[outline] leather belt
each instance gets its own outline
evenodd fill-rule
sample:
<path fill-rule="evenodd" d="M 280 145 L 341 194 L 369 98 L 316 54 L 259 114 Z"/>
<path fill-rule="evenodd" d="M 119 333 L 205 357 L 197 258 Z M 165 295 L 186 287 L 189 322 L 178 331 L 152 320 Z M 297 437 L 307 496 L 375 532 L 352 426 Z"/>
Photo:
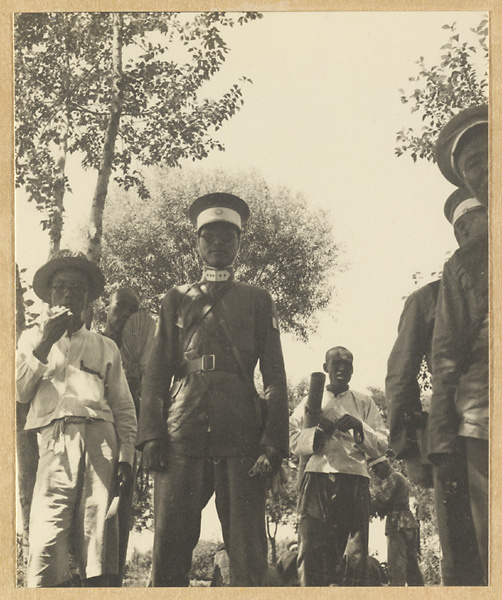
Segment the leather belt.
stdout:
<path fill-rule="evenodd" d="M 195 359 L 189 360 L 185 360 L 182 366 L 182 377 L 195 372 L 224 371 L 235 373 L 239 374 L 239 372 L 236 366 L 229 364 L 228 358 L 226 361 L 223 357 L 218 357 L 213 354 L 208 355 L 204 355 Z"/>

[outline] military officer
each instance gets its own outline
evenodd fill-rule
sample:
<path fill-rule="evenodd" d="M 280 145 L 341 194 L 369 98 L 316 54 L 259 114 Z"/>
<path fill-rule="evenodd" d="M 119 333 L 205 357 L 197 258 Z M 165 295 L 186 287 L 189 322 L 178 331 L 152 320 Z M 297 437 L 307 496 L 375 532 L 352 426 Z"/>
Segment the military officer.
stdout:
<path fill-rule="evenodd" d="M 197 249 L 204 265 L 200 282 L 171 288 L 163 299 L 149 364 L 144 382 L 137 446 L 144 451 L 144 465 L 155 473 L 154 505 L 155 517 L 155 534 L 153 556 L 153 586 L 188 586 L 193 549 L 199 538 L 202 507 L 214 489 L 216 496 L 216 505 L 230 562 L 230 586 L 259 586 L 265 584 L 267 568 L 267 545 L 265 527 L 265 477 L 253 473 L 264 469 L 277 470 L 288 451 L 288 409 L 285 373 L 276 311 L 270 294 L 265 289 L 235 281 L 233 264 L 240 246 L 242 225 L 249 215 L 248 205 L 241 199 L 228 193 L 213 193 L 198 198 L 190 207 L 189 216 L 197 231 Z M 259 398 L 253 384 L 254 371 L 258 361 L 263 380 L 264 399 Z"/>
<path fill-rule="evenodd" d="M 479 105 L 467 108 L 458 113 L 444 126 L 439 135 L 435 148 L 435 157 L 440 170 L 446 179 L 458 187 L 465 188 L 485 206 L 488 206 L 488 105 Z"/>

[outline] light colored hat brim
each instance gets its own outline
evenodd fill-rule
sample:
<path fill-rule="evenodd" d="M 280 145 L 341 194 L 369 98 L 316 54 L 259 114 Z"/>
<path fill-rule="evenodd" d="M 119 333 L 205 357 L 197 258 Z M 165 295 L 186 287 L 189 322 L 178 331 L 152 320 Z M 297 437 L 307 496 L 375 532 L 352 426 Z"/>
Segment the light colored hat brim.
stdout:
<path fill-rule="evenodd" d="M 51 297 L 51 282 L 53 277 L 58 271 L 70 269 L 76 269 L 84 272 L 88 275 L 89 283 L 89 295 L 88 297 L 90 301 L 97 299 L 102 293 L 104 288 L 105 282 L 104 276 L 100 268 L 95 264 L 83 257 L 77 256 L 56 256 L 50 260 L 37 270 L 34 276 L 33 283 L 33 289 L 37 296 L 45 302 L 50 303 Z"/>

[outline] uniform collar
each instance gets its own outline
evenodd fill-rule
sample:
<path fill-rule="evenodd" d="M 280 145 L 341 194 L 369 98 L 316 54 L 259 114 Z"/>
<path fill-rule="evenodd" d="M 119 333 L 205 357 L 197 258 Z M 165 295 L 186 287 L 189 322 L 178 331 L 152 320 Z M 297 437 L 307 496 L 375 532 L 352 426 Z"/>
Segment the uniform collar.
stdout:
<path fill-rule="evenodd" d="M 219 270 L 205 265 L 203 269 L 202 280 L 203 283 L 216 283 L 229 281 L 233 281 L 234 277 L 234 270 L 233 265 Z"/>

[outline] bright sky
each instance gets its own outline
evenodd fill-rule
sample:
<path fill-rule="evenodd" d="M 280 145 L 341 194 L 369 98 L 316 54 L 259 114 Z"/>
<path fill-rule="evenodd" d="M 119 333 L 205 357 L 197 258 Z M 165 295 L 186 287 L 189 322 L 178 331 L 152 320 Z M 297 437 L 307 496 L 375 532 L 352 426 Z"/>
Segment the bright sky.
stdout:
<path fill-rule="evenodd" d="M 337 241 L 344 246 L 349 269 L 337 278 L 337 300 L 332 315 L 321 315 L 321 327 L 306 346 L 284 334 L 283 341 L 288 376 L 293 383 L 322 367 L 324 352 L 333 345 L 346 345 L 355 355 L 354 389 L 364 390 L 368 385 L 383 387 L 388 356 L 394 340 L 404 297 L 414 289 L 412 274 L 420 270 L 428 282 L 431 273 L 441 268 L 446 252 L 456 248 L 453 232 L 443 216 L 443 203 L 453 189 L 434 164 L 422 161 L 415 165 L 409 156 L 398 158 L 394 155 L 396 131 L 412 123 L 408 105 L 401 104 L 399 88 L 412 89 L 408 77 L 416 75 L 418 57 L 424 56 L 428 64 L 437 64 L 449 33 L 440 27 L 455 22 L 461 35 L 478 25 L 485 13 L 463 12 L 378 12 L 284 13 L 266 13 L 263 19 L 223 32 L 231 50 L 223 69 L 207 89 L 208 96 L 223 91 L 243 74 L 254 82 L 244 86 L 244 108 L 218 132 L 227 152 L 214 154 L 193 168 L 258 169 L 270 184 L 285 185 L 294 192 L 303 192 L 311 205 L 329 209 Z M 34 269 L 45 260 L 46 251 L 33 252 L 34 241 L 40 239 L 37 214 L 20 199 L 18 206 L 17 248 L 19 265 Z M 74 198 L 67 198 L 68 232 L 85 217 L 86 201 L 91 198 L 96 177 L 81 173 L 73 180 Z"/>
<path fill-rule="evenodd" d="M 244 107 L 218 132 L 227 152 L 214 154 L 195 166 L 187 161 L 186 168 L 208 169 L 217 167 L 229 170 L 258 169 L 270 184 L 279 184 L 304 193 L 310 204 L 329 209 L 336 239 L 344 248 L 349 270 L 337 278 L 337 298 L 331 314 L 321 315 L 321 327 L 306 345 L 285 334 L 283 339 L 288 377 L 294 382 L 321 368 L 325 350 L 334 345 L 346 345 L 355 355 L 354 388 L 384 385 L 386 360 L 393 343 L 404 297 L 413 289 L 412 273 L 420 270 L 426 278 L 441 267 L 447 251 L 456 249 L 452 230 L 443 216 L 443 202 L 453 189 L 434 164 L 422 161 L 415 165 L 409 156 L 397 158 L 394 153 L 396 131 L 412 123 L 408 105 L 401 104 L 398 88 L 412 89 L 408 77 L 416 74 L 418 57 L 424 56 L 429 64 L 436 64 L 449 34 L 441 26 L 455 22 L 461 34 L 466 34 L 482 20 L 484 13 L 462 12 L 362 12 L 284 13 L 266 13 L 263 19 L 224 32 L 231 51 L 222 70 L 205 91 L 215 96 L 244 75 L 254 82 L 244 86 Z M 18 204 L 17 252 L 20 265 L 34 269 L 46 258 L 46 252 L 33 253 L 33 240 L 42 238 L 38 224 L 39 215 L 21 199 Z M 67 198 L 67 237 L 86 218 L 96 176 L 79 170 L 75 163 L 70 171 L 74 195 Z"/>

